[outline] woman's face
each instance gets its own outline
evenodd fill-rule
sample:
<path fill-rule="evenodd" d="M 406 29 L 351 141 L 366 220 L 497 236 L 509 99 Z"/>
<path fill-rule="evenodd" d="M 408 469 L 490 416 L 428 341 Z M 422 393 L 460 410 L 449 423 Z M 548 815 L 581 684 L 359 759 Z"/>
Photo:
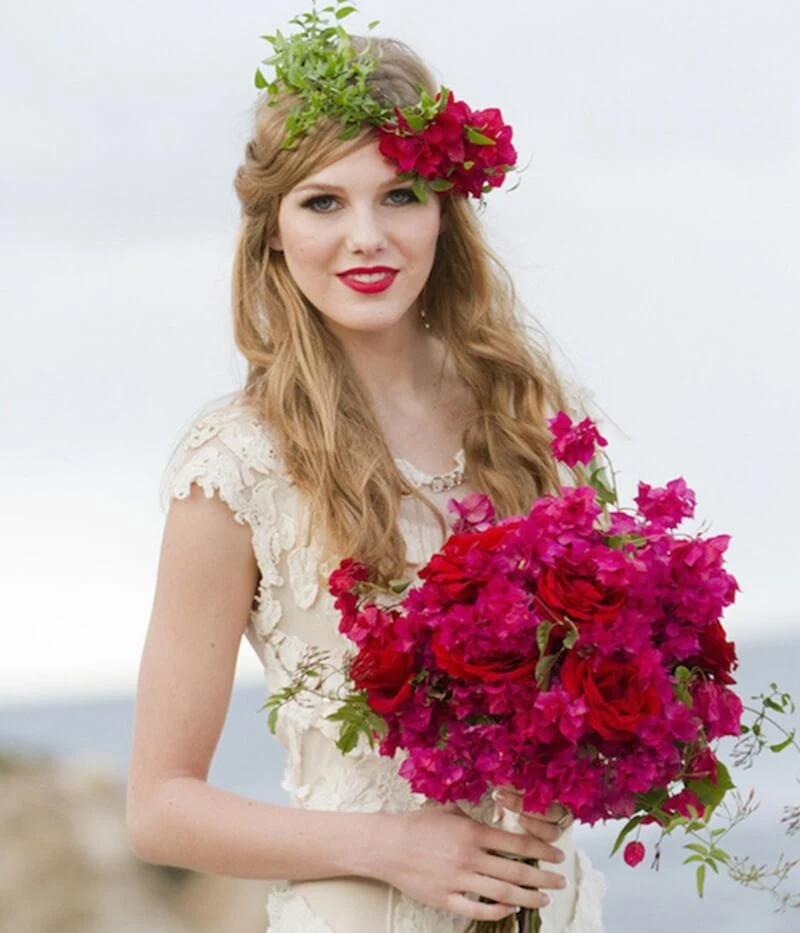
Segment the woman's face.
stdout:
<path fill-rule="evenodd" d="M 290 273 L 307 299 L 321 312 L 331 330 L 343 335 L 349 332 L 373 333 L 390 330 L 409 314 L 418 314 L 418 298 L 432 268 L 441 222 L 440 198 L 432 192 L 424 204 L 417 200 L 409 182 L 398 182 L 395 164 L 383 158 L 375 141 L 306 178 L 286 194 L 280 205 L 277 236 L 270 241 L 270 247 L 282 251 Z"/>

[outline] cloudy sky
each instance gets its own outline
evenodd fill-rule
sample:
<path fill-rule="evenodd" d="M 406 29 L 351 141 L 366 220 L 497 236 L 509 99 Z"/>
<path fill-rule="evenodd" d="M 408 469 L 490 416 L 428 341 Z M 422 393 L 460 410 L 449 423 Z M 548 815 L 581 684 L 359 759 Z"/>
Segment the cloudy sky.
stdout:
<path fill-rule="evenodd" d="M 360 26 L 380 18 L 379 32 L 411 41 L 455 93 L 475 107 L 499 106 L 513 127 L 525 172 L 517 191 L 495 193 L 484 219 L 493 241 L 517 278 L 521 297 L 550 335 L 562 363 L 603 408 L 623 489 L 630 492 L 639 478 L 658 484 L 682 473 L 698 492 L 699 514 L 715 531 L 733 534 L 729 563 L 743 590 L 728 620 L 735 638 L 788 638 L 800 621 L 800 544 L 792 526 L 800 520 L 797 491 L 800 323 L 800 71 L 796 53 L 800 8 L 793 0 L 672 0 L 671 4 L 585 0 L 499 3 L 363 0 Z M 0 625 L 0 700 L 126 689 L 133 685 L 150 609 L 163 517 L 157 504 L 160 475 L 174 444 L 197 408 L 239 384 L 245 371 L 230 338 L 228 282 L 238 214 L 231 184 L 250 126 L 254 69 L 269 48 L 258 36 L 286 23 L 297 8 L 294 2 L 190 3 L 186 0 L 143 0 L 125 8 L 89 0 L 43 1 L 6 9 L 1 33 L 0 288 L 5 339 L 0 342 L 1 423 L 4 472 L 0 495 Z M 244 645 L 240 676 L 260 676 Z"/>

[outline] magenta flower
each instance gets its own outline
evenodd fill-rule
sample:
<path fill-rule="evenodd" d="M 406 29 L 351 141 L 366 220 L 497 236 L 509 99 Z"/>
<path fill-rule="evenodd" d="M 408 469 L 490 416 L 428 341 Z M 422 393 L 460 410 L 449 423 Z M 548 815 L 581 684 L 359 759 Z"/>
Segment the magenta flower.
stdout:
<path fill-rule="evenodd" d="M 607 446 L 607 441 L 599 432 L 594 422 L 587 418 L 576 425 L 568 415 L 562 411 L 548 421 L 553 438 L 551 442 L 551 447 L 554 457 L 568 466 L 573 468 L 579 462 L 585 465 L 590 462 L 595 454 L 596 448 Z"/>
<path fill-rule="evenodd" d="M 376 602 L 357 562 L 344 562 L 329 586 L 341 616 L 340 629 L 370 662 L 366 672 L 357 667 L 368 705 L 386 721 L 380 754 L 405 753 L 400 769 L 413 791 L 442 803 L 459 800 L 477 803 L 490 789 L 509 784 L 521 790 L 526 811 L 542 812 L 557 799 L 585 824 L 640 815 L 642 824 L 661 822 L 642 802 L 642 794 L 669 792 L 663 812 L 687 815 L 702 808 L 691 781 L 718 775 L 712 742 L 741 732 L 742 700 L 730 689 L 737 656 L 720 619 L 734 599 L 739 586 L 724 565 L 728 536 L 677 535 L 672 529 L 694 513 L 695 497 L 682 478 L 660 488 L 639 484 L 637 508 L 605 510 L 609 498 L 588 484 L 564 487 L 555 495 L 539 496 L 526 514 L 499 519 L 489 497 L 479 492 L 447 504 L 454 517 L 454 531 L 405 592 Z M 553 455 L 570 466 L 589 463 L 606 442 L 588 418 L 575 425 L 563 411 L 551 420 Z M 627 865 L 638 865 L 646 855 L 644 845 L 636 840 L 623 850 Z"/>
<path fill-rule="evenodd" d="M 638 483 L 638 494 L 634 500 L 641 515 L 652 525 L 664 530 L 676 528 L 684 518 L 693 518 L 696 502 L 695 493 L 687 485 L 683 477 L 668 481 L 666 487 L 655 488 L 643 482 Z"/>
<path fill-rule="evenodd" d="M 496 514 L 494 506 L 489 496 L 476 492 L 466 496 L 463 500 L 451 499 L 448 503 L 448 509 L 457 515 L 458 519 L 454 524 L 452 530 L 453 535 L 471 531 L 483 531 L 495 524 Z"/>

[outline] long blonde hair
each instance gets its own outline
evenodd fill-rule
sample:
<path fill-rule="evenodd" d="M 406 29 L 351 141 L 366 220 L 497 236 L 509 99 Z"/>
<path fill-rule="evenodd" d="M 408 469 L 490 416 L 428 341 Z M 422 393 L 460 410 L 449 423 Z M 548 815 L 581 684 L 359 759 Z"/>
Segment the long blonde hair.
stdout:
<path fill-rule="evenodd" d="M 336 339 L 293 281 L 281 252 L 269 249 L 269 240 L 277 233 L 280 198 L 306 177 L 375 139 L 370 127 L 355 139 L 343 143 L 338 124 L 322 121 L 290 150 L 280 148 L 286 116 L 298 102 L 290 97 L 268 107 L 263 97 L 256 112 L 255 131 L 234 181 L 243 214 L 234 264 L 232 299 L 236 343 L 249 364 L 243 398 L 258 411 L 281 446 L 286 469 L 320 520 L 325 554 L 357 557 L 369 565 L 376 580 L 402 577 L 407 569 L 405 544 L 396 522 L 402 495 L 423 497 L 400 474 L 366 393 Z M 451 351 L 457 371 L 475 397 L 476 409 L 464 432 L 463 441 L 469 485 L 490 494 L 501 516 L 527 510 L 534 499 L 557 486 L 557 473 L 550 454 L 546 415 L 565 406 L 564 393 L 546 352 L 529 338 L 518 316 L 512 280 L 486 243 L 473 208 L 463 197 L 443 197 L 443 229 L 422 301 L 433 330 Z M 436 85 L 426 66 L 407 46 L 394 40 L 369 38 L 378 66 L 371 79 L 372 92 L 383 100 L 400 106 L 417 102 L 420 86 L 435 94 Z"/>

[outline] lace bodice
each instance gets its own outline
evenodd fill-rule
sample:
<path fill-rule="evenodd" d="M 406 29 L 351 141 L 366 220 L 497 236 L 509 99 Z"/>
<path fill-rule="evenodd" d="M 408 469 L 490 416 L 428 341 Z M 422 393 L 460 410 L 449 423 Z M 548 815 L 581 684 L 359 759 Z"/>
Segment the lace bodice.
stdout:
<path fill-rule="evenodd" d="M 246 638 L 261 661 L 270 693 L 283 689 L 302 660 L 318 648 L 329 653 L 336 667 L 350 644 L 338 631 L 338 616 L 325 584 L 337 561 L 323 562 L 311 531 L 309 507 L 285 471 L 270 433 L 253 410 L 233 395 L 195 420 L 171 459 L 164 478 L 161 503 L 165 509 L 171 497 L 186 498 L 194 482 L 210 497 L 217 496 L 230 507 L 236 521 L 251 527 L 253 548 L 260 571 L 260 583 L 246 627 Z M 292 805 L 318 809 L 397 812 L 418 808 L 426 803 L 397 773 L 398 764 L 370 749 L 365 741 L 345 757 L 335 746 L 338 728 L 325 717 L 336 709 L 336 700 L 304 695 L 280 707 L 275 735 L 288 752 L 283 784 Z M 573 881 L 579 884 L 559 901 L 560 892 L 554 892 L 553 904 L 543 912 L 543 933 L 602 933 L 599 905 L 603 881 L 582 853 L 576 852 Z M 376 929 L 369 933 L 459 933 L 467 926 L 463 918 L 427 907 L 389 889 L 384 932 Z M 279 883 L 273 887 L 268 903 L 269 933 L 352 933 L 332 929 L 297 892 L 298 885 Z M 402 501 L 399 520 L 411 564 L 422 565 L 442 543 L 440 527 L 434 515 L 412 496 Z M 397 465 L 412 484 L 427 486 L 425 492 L 443 508 L 463 478 L 463 452 L 456 454 L 453 469 L 441 477 L 430 477 L 398 458 Z"/>

